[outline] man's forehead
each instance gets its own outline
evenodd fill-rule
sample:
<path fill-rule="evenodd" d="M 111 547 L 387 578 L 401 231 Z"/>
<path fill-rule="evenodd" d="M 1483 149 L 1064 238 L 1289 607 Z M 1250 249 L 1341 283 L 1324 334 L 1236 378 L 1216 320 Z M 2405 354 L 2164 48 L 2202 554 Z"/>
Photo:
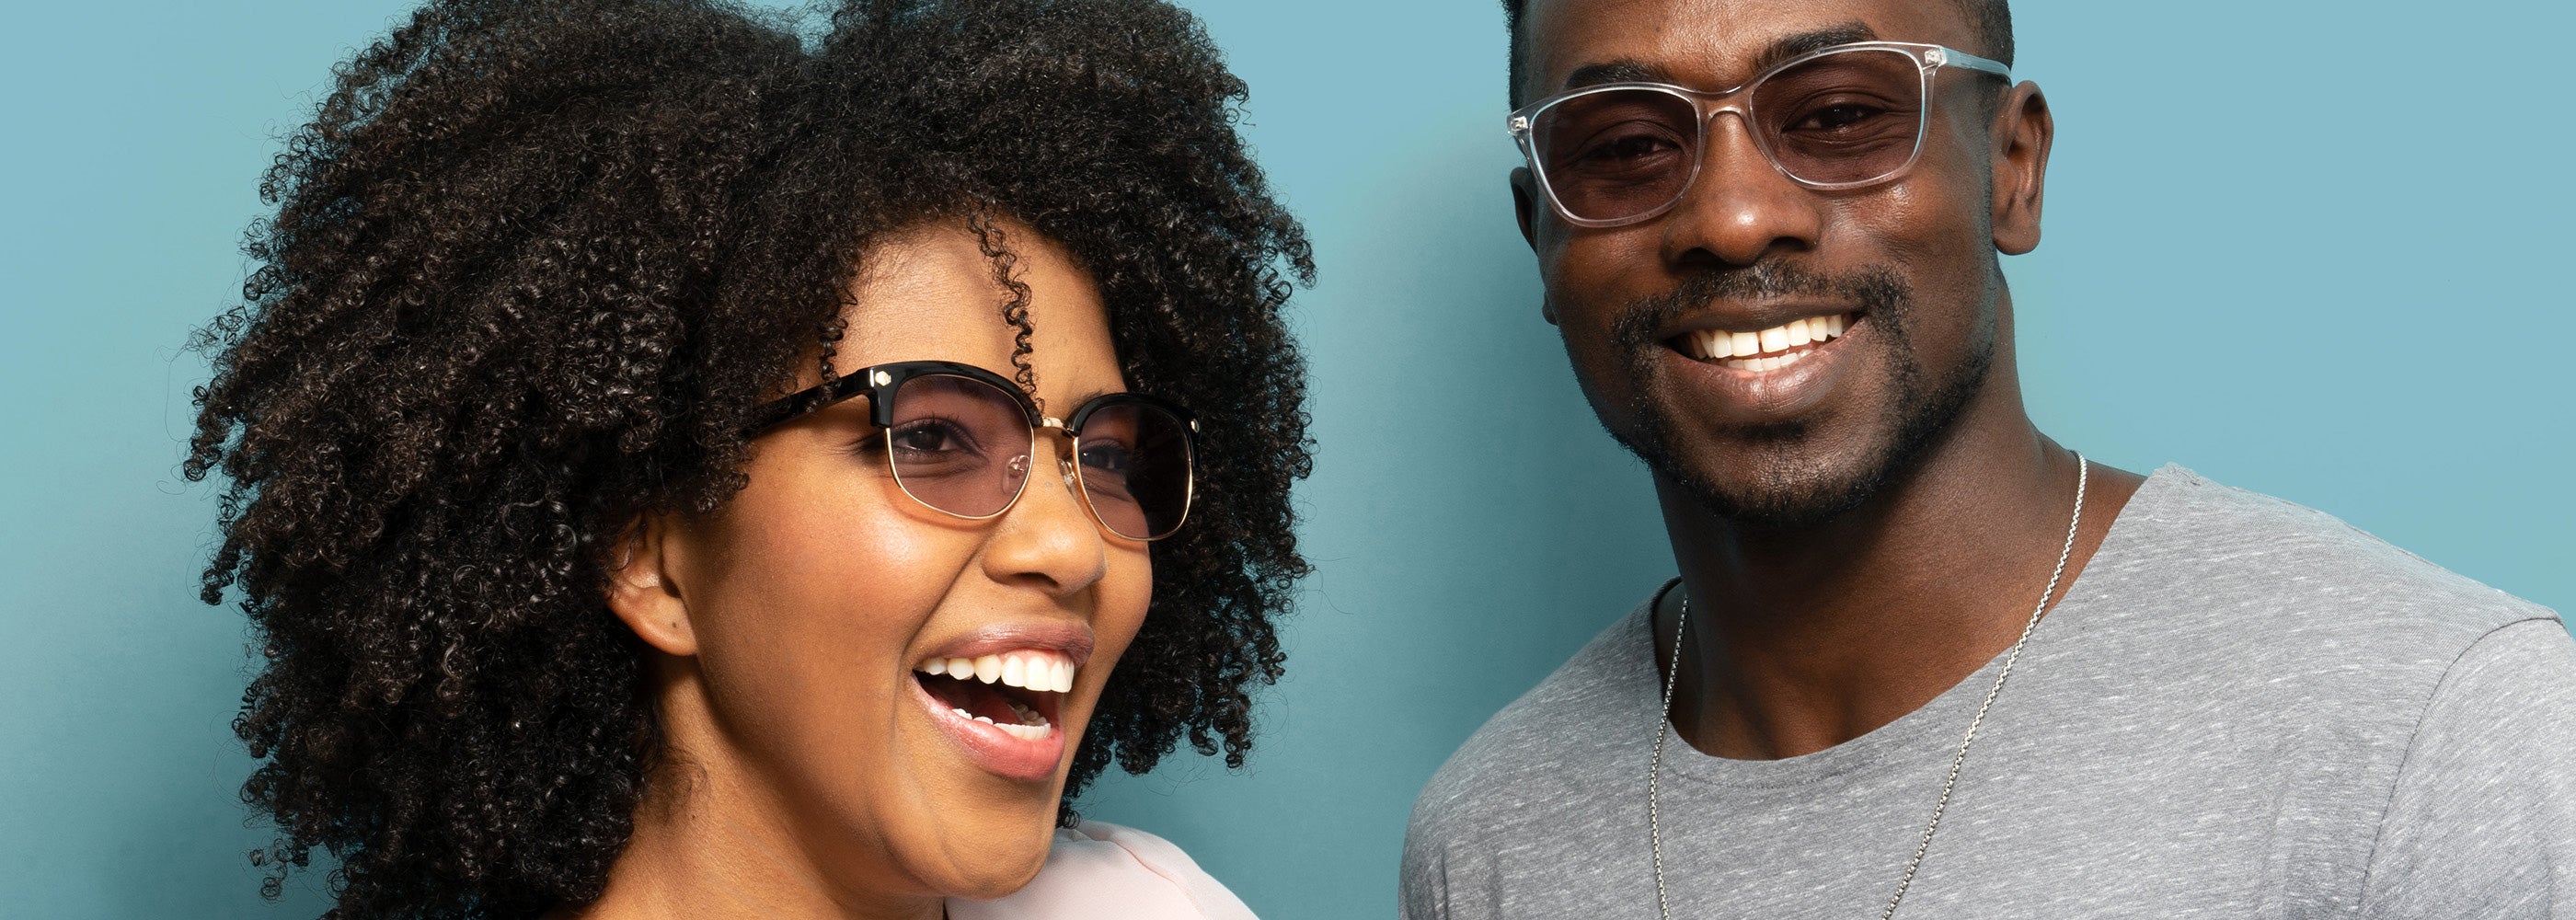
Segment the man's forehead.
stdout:
<path fill-rule="evenodd" d="M 1534 99 L 1566 89 L 1571 79 L 1585 84 L 1627 79 L 1653 79 L 1713 90 L 1733 87 L 1781 57 L 1824 45 L 1871 39 L 1939 43 L 1961 48 L 1974 45 L 1969 27 L 1950 0 L 1531 0 L 1524 19 L 1526 48 L 1524 98 Z"/>

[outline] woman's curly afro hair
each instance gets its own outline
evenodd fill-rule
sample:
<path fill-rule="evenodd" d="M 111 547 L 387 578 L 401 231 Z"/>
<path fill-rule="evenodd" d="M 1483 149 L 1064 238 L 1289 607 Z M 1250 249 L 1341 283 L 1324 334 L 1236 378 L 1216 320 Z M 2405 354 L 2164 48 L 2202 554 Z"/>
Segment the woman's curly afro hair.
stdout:
<path fill-rule="evenodd" d="M 1153 547 L 1153 606 L 1073 760 L 1070 796 L 1109 766 L 1146 771 L 1181 741 L 1238 767 L 1250 745 L 1249 689 L 1282 673 L 1272 622 L 1307 569 L 1291 534 L 1290 484 L 1310 470 L 1301 360 L 1278 315 L 1293 284 L 1313 280 L 1304 231 L 1272 198 L 1233 128 L 1245 90 L 1191 16 L 1151 0 L 852 0 L 817 40 L 768 15 L 695 0 L 437 1 L 336 70 L 336 86 L 262 182 L 277 214 L 250 229 L 244 301 L 198 335 L 211 361 L 186 474 L 222 473 L 221 542 L 202 578 L 209 604 L 237 595 L 265 656 L 234 726 L 260 763 L 243 796 L 278 824 L 268 892 L 320 847 L 338 859 L 335 917 L 520 917 L 595 898 L 625 841 L 659 743 L 635 638 L 605 609 L 606 557 L 627 524 L 651 512 L 713 510 L 741 486 L 751 412 L 818 359 L 827 375 L 848 289 L 875 241 L 933 222 L 974 228 L 1014 297 L 997 318 L 1028 330 L 1005 227 L 1025 226 L 1063 245 L 1099 284 L 1129 385 L 1186 399 L 1203 419 L 1203 466 L 1190 526 Z"/>

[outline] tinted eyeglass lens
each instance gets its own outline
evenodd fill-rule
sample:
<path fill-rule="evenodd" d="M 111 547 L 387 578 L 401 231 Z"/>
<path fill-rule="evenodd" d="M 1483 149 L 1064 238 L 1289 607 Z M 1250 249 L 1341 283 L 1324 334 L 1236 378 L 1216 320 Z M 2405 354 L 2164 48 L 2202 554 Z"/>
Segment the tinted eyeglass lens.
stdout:
<path fill-rule="evenodd" d="M 906 380 L 894 395 L 887 445 L 895 479 L 905 492 L 933 508 L 969 518 L 990 517 L 1006 509 L 1024 485 L 1035 441 L 1024 410 L 1011 395 L 983 381 L 956 375 L 936 374 Z"/>
<path fill-rule="evenodd" d="M 1771 156 L 1785 172 L 1807 182 L 1822 184 L 1859 183 L 1883 177 L 1905 166 L 1913 157 L 1924 125 L 1923 71 L 1911 55 L 1888 49 L 1866 49 L 1829 54 L 1774 74 L 1756 87 L 1748 104 Z"/>
<path fill-rule="evenodd" d="M 1694 171 L 1700 145 L 1698 115 L 1692 101 L 1672 94 L 1647 90 L 1614 90 L 1574 97 L 1542 111 L 1531 127 L 1537 156 L 1545 171 L 1550 191 L 1567 211 L 1585 220 L 1615 220 L 1652 211 L 1679 197 Z"/>
<path fill-rule="evenodd" d="M 1865 182 L 1892 174 L 1912 160 L 1924 123 L 1923 72 L 1911 54 L 1889 49 L 1861 49 L 1825 55 L 1767 76 L 1753 88 L 1747 103 L 1762 148 L 1783 171 L 1805 182 L 1829 185 Z M 1670 92 L 1624 88 L 1577 96 L 1541 111 L 1531 126 L 1536 154 L 1553 196 L 1570 213 L 1583 220 L 1615 221 L 1653 212 L 1677 200 L 1687 188 L 1701 157 L 1704 140 L 1696 102 Z"/>
<path fill-rule="evenodd" d="M 1101 406 L 1086 417 L 1078 433 L 1079 472 L 1085 498 L 1104 526 L 1121 537 L 1140 540 L 1159 539 L 1176 531 L 1186 515 L 1191 495 L 1192 460 L 1186 424 L 1169 412 L 1149 404 L 1121 402 Z"/>

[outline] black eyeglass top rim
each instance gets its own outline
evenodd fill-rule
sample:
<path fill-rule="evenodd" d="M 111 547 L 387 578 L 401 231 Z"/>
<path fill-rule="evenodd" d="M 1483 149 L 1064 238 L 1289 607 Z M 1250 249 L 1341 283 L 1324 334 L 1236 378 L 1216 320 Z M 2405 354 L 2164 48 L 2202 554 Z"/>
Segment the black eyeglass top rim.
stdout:
<path fill-rule="evenodd" d="M 1143 404 L 1169 413 L 1182 423 L 1195 456 L 1200 425 L 1194 412 L 1176 402 L 1147 394 L 1124 392 L 1102 394 L 1077 407 L 1073 414 L 1059 421 L 1044 416 L 1031 396 L 1014 382 L 984 367 L 946 360 L 910 360 L 859 367 L 824 382 L 764 403 L 753 411 L 752 419 L 744 428 L 745 438 L 757 437 L 787 423 L 860 395 L 897 388 L 913 377 L 941 375 L 961 376 L 991 385 L 1009 395 L 1020 405 L 1032 429 L 1056 425 L 1073 432 L 1095 411 L 1117 404 Z M 892 400 L 870 400 L 871 425 L 881 428 L 891 427 Z"/>

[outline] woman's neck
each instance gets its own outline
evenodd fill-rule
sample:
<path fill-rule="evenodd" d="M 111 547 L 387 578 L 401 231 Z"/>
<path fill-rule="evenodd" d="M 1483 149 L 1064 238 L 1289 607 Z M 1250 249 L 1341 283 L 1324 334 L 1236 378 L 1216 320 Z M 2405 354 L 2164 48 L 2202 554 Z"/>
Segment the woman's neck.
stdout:
<path fill-rule="evenodd" d="M 730 918 L 770 920 L 939 920 L 944 914 L 944 899 L 913 884 L 883 858 L 873 858 L 855 836 L 800 830 L 798 816 L 816 811 L 790 807 L 751 764 L 730 755 L 700 707 L 688 704 L 685 693 L 663 695 L 666 752 L 647 780 L 647 797 L 637 806 L 631 837 L 611 867 L 600 896 L 584 908 L 549 915 L 548 920 L 684 920 Z"/>
<path fill-rule="evenodd" d="M 636 835 L 614 864 L 600 897 L 583 909 L 562 916 L 594 920 L 678 920 L 685 918 L 775 918 L 779 920 L 937 920 L 944 915 L 942 899 L 930 896 L 877 896 L 830 884 L 810 870 L 811 863 L 793 853 L 751 843 L 743 837 L 699 841 L 658 830 L 649 833 L 640 821 Z"/>

